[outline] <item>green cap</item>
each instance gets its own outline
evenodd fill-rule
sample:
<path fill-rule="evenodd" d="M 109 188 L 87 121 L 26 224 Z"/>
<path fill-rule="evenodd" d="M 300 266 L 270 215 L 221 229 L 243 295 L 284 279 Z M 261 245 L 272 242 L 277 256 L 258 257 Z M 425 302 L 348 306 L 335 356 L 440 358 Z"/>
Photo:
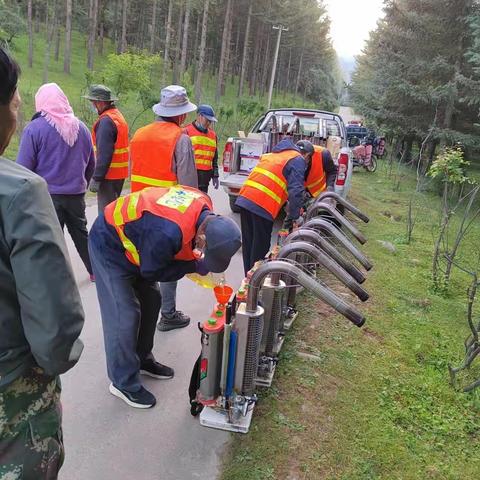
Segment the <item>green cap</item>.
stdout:
<path fill-rule="evenodd" d="M 218 317 L 222 317 L 223 313 L 221 310 L 217 310 L 215 313 L 216 316 Z"/>
<path fill-rule="evenodd" d="M 115 96 L 114 96 L 110 88 L 100 84 L 90 85 L 88 94 L 82 97 L 92 101 L 109 101 L 113 102 L 119 99 Z"/>
<path fill-rule="evenodd" d="M 214 326 L 212 325 L 216 325 L 217 322 L 215 318 L 209 318 L 208 320 L 208 324 Z"/>

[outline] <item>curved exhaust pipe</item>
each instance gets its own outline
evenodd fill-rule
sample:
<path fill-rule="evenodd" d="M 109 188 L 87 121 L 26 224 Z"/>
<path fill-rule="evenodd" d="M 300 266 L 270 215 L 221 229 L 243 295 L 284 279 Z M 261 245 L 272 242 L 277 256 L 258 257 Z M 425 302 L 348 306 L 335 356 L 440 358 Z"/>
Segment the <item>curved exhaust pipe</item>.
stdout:
<path fill-rule="evenodd" d="M 342 205 L 353 214 L 361 220 L 367 224 L 370 220 L 368 216 L 363 213 L 362 211 L 346 200 L 338 194 L 334 192 L 329 191 L 325 191 L 320 194 L 315 200 L 313 205 L 317 203 L 321 203 L 325 199 L 330 198 L 334 199 L 338 203 Z"/>
<path fill-rule="evenodd" d="M 303 224 L 302 227 L 307 228 L 311 228 L 315 230 L 320 230 L 334 237 L 338 242 L 341 245 L 368 271 L 373 267 L 372 263 L 369 260 L 360 250 L 356 248 L 348 238 L 333 224 L 321 218 L 314 218 Z"/>
<path fill-rule="evenodd" d="M 369 298 L 369 294 L 357 283 L 353 277 L 343 270 L 337 263 L 315 246 L 303 241 L 290 243 L 282 247 L 278 253 L 276 258 L 277 260 L 286 259 L 297 253 L 304 253 L 311 257 L 330 272 L 356 295 L 361 301 L 365 301 Z M 272 285 L 280 285 L 280 273 L 273 273 L 271 279 Z"/>
<path fill-rule="evenodd" d="M 346 228 L 362 245 L 367 241 L 364 235 L 348 220 L 343 216 L 331 205 L 321 202 L 313 204 L 307 211 L 306 218 L 307 221 L 314 217 L 318 215 L 319 212 L 324 211 L 328 213 L 332 217 L 340 224 Z"/>
<path fill-rule="evenodd" d="M 366 278 L 362 271 L 361 271 L 349 261 L 326 239 L 313 229 L 306 229 L 300 228 L 289 234 L 285 240 L 286 244 L 299 241 L 308 241 L 317 246 L 333 259 L 338 264 L 356 280 L 360 284 L 364 282 Z"/>
<path fill-rule="evenodd" d="M 297 267 L 287 262 L 279 260 L 273 260 L 262 265 L 254 272 L 251 278 L 248 293 L 246 307 L 246 312 L 250 314 L 256 313 L 258 305 L 258 296 L 262 283 L 268 275 L 275 273 L 284 274 L 291 277 L 298 283 L 303 286 L 324 302 L 329 305 L 357 326 L 360 327 L 365 323 L 365 316 L 360 312 L 337 296 L 334 292 L 327 287 L 321 284 Z"/>

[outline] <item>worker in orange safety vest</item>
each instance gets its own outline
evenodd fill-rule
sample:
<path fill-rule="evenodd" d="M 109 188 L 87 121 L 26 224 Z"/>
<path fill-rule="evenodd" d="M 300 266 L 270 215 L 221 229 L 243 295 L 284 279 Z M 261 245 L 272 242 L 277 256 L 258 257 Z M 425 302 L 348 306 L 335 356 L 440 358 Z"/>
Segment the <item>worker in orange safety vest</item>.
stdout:
<path fill-rule="evenodd" d="M 245 274 L 249 271 L 256 261 L 263 259 L 270 248 L 273 224 L 288 199 L 287 221 L 300 224 L 302 219 L 300 212 L 304 201 L 306 172 L 311 162 L 311 158 L 314 153 L 313 145 L 308 141 L 302 140 L 295 145 L 290 139 L 284 139 L 273 148 L 272 153 L 262 155 L 259 161 L 250 174 L 240 191 L 236 204 L 240 209 L 242 236 L 242 250 Z"/>
<path fill-rule="evenodd" d="M 90 191 L 97 193 L 98 213 L 103 212 L 105 206 L 120 196 L 124 182 L 129 173 L 129 131 L 127 122 L 120 111 L 115 105 L 117 99 L 109 88 L 103 85 L 92 85 L 89 89 L 89 93 L 83 97 L 92 102 L 93 107 L 99 116 L 92 128 L 92 137 L 96 158 L 96 167 L 90 185 Z"/>
<path fill-rule="evenodd" d="M 337 175 L 337 168 L 333 161 L 330 151 L 325 147 L 314 145 L 314 153 L 312 157 L 311 164 L 307 171 L 307 177 L 305 183 L 305 187 L 310 195 L 314 198 L 318 197 L 323 191 L 327 190 L 334 191 L 335 180 Z"/>
<path fill-rule="evenodd" d="M 142 386 L 140 374 L 160 379 L 168 379 L 174 376 L 173 369 L 156 361 L 152 353 L 155 326 L 162 301 L 157 281 L 178 281 L 186 274 L 196 272 L 201 275 L 224 272 L 241 244 L 240 230 L 233 220 L 213 213 L 211 199 L 197 189 L 177 185 L 167 188 L 147 188 L 120 198 L 106 207 L 104 215 L 100 215 L 93 225 L 89 237 L 89 246 L 102 318 L 108 375 L 111 381 L 109 391 L 134 408 L 149 408 L 156 404 L 155 396 Z"/>
<path fill-rule="evenodd" d="M 217 122 L 213 108 L 209 105 L 199 105 L 197 112 L 197 118 L 185 128 L 185 132 L 189 135 L 191 139 L 195 157 L 195 161 L 198 177 L 198 188 L 203 192 L 208 193 L 208 187 L 211 180 L 215 189 L 219 188 L 218 160 L 217 137 L 215 132 L 210 128 L 211 124 Z"/>
<path fill-rule="evenodd" d="M 148 125 L 137 130 L 131 141 L 131 192 L 137 192 L 147 187 L 155 186 L 160 187 L 170 187 L 178 184 L 189 187 L 198 188 L 198 183 L 193 150 L 191 139 L 182 129 L 182 125 L 186 118 L 187 114 L 196 110 L 197 106 L 189 101 L 185 88 L 177 85 L 171 85 L 161 90 L 161 101 L 152 107 L 157 119 Z M 176 301 L 177 281 L 161 282 L 160 286 L 162 299 L 161 316 L 158 326 L 159 331 L 167 331 L 188 326 L 190 322 L 190 317 L 176 307 Z"/>

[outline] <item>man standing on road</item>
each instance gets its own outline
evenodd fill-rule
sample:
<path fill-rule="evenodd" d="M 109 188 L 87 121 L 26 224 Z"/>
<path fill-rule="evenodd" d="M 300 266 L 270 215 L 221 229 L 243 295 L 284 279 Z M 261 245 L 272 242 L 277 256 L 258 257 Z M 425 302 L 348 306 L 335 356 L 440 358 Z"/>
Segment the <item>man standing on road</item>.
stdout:
<path fill-rule="evenodd" d="M 304 185 L 307 171 L 314 151 L 313 145 L 308 141 L 303 140 L 294 145 L 290 139 L 284 139 L 273 148 L 272 153 L 262 155 L 257 165 L 252 171 L 240 191 L 236 204 L 241 210 L 242 250 L 245 274 L 252 268 L 256 261 L 263 259 L 269 250 L 274 221 L 287 201 L 288 205 L 286 222 L 300 224 L 302 220 L 300 213 L 303 203 L 305 189 Z"/>
<path fill-rule="evenodd" d="M 185 128 L 185 132 L 189 135 L 192 142 L 195 157 L 195 161 L 198 177 L 198 188 L 203 192 L 208 194 L 208 187 L 211 180 L 215 190 L 219 187 L 218 161 L 217 138 L 216 134 L 210 127 L 212 123 L 217 122 L 213 108 L 209 105 L 199 105 L 197 112 L 197 118 Z"/>
<path fill-rule="evenodd" d="M 155 396 L 142 386 L 139 373 L 160 379 L 168 379 L 174 376 L 173 369 L 156 361 L 152 353 L 154 333 L 162 299 L 157 285 L 158 281 L 177 281 L 186 274 L 196 272 L 203 276 L 210 272 L 219 273 L 225 271 L 233 255 L 241 247 L 240 230 L 232 219 L 213 214 L 211 201 L 209 197 L 196 189 L 180 186 L 175 186 L 168 188 L 148 188 L 120 198 L 106 207 L 105 214 L 98 217 L 91 230 L 89 240 L 90 252 L 102 318 L 108 375 L 111 381 L 109 391 L 134 408 L 150 408 L 156 404 Z"/>
<path fill-rule="evenodd" d="M 334 191 L 337 172 L 337 168 L 333 161 L 332 156 L 329 150 L 321 146 L 314 145 L 314 153 L 312 157 L 311 164 L 307 171 L 307 176 L 305 186 L 311 196 L 316 199 L 324 190 Z"/>
<path fill-rule="evenodd" d="M 188 113 L 195 111 L 197 107 L 189 101 L 186 91 L 182 86 L 172 85 L 161 90 L 161 101 L 152 107 L 157 118 L 154 122 L 136 131 L 131 142 L 131 188 L 133 193 L 152 186 L 169 187 L 177 184 L 194 188 L 198 187 L 197 177 L 191 140 L 181 127 Z M 190 317 L 176 309 L 176 299 L 177 281 L 161 282 L 160 287 L 162 299 L 161 318 L 157 328 L 161 331 L 168 331 L 173 329 L 186 327 L 190 322 Z"/>
<path fill-rule="evenodd" d="M 90 100 L 99 117 L 93 126 L 92 133 L 93 142 L 96 152 L 96 167 L 90 187 L 90 191 L 97 193 L 98 213 L 102 212 L 106 206 L 120 196 L 124 182 L 129 173 L 129 138 L 128 125 L 125 119 L 114 103 L 117 99 L 108 87 L 101 85 L 92 85 L 84 98 Z"/>
<path fill-rule="evenodd" d="M 10 161 L 0 158 L 0 475 L 0 479 L 55 480 L 62 465 L 64 456 L 61 424 L 60 383 L 58 375 L 72 368 L 79 359 L 84 345 L 78 338 L 83 326 L 84 315 L 60 226 L 44 180 L 28 170 Z M 0 47 L 0 156 L 4 152 L 15 130 L 20 99 L 17 89 L 19 67 Z"/>

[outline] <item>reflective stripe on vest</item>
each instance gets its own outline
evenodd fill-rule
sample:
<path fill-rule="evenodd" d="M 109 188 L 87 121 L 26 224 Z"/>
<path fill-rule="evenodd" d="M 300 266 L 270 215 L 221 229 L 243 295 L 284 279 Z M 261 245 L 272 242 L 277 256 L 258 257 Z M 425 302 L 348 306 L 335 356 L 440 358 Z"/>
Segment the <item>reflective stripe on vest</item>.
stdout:
<path fill-rule="evenodd" d="M 185 128 L 185 132 L 189 135 L 192 143 L 197 170 L 213 170 L 213 161 L 217 147 L 217 143 L 216 134 L 210 128 L 206 134 L 201 133 L 192 123 Z"/>
<path fill-rule="evenodd" d="M 151 186 L 168 187 L 178 185 L 177 177 L 173 169 L 173 162 L 175 147 L 179 138 L 182 133 L 182 129 L 176 124 L 171 122 L 157 121 L 139 129 L 135 133 L 130 144 L 131 156 L 131 191 L 135 192 Z"/>
<path fill-rule="evenodd" d="M 292 150 L 287 150 L 282 152 L 266 154 L 262 155 L 258 164 L 252 171 L 243 186 L 239 195 L 245 197 L 265 210 L 275 219 L 288 198 L 288 193 L 287 182 L 283 174 L 283 170 L 287 162 L 300 155 L 298 151 Z"/>
<path fill-rule="evenodd" d="M 149 212 L 153 214 L 172 221 L 178 225 L 182 233 L 182 248 L 175 256 L 175 260 L 193 260 L 192 241 L 196 233 L 196 226 L 198 218 L 205 207 L 212 210 L 212 203 L 208 196 L 197 190 L 189 187 L 178 187 L 167 188 L 147 188 L 120 198 L 108 205 L 105 210 L 105 220 L 114 227 L 125 250 L 125 254 L 129 261 L 135 265 L 140 266 L 140 255 L 135 245 L 126 235 L 124 230 L 126 224 L 141 218 L 144 212 Z"/>
<path fill-rule="evenodd" d="M 311 195 L 315 198 L 322 192 L 326 190 L 326 176 L 324 172 L 323 165 L 323 158 L 322 153 L 325 149 L 324 147 L 314 145 L 315 152 L 312 157 L 312 161 L 309 173 L 306 180 L 305 185 Z"/>
<path fill-rule="evenodd" d="M 104 178 L 109 180 L 124 179 L 128 177 L 129 157 L 128 134 L 128 125 L 120 111 L 115 108 L 111 108 L 102 113 L 94 124 L 92 131 L 92 138 L 94 145 L 94 151 L 97 152 L 96 141 L 96 134 L 95 130 L 98 123 L 103 117 L 109 117 L 115 125 L 117 130 L 117 137 L 109 168 Z"/>

